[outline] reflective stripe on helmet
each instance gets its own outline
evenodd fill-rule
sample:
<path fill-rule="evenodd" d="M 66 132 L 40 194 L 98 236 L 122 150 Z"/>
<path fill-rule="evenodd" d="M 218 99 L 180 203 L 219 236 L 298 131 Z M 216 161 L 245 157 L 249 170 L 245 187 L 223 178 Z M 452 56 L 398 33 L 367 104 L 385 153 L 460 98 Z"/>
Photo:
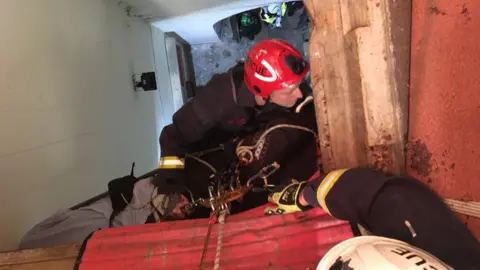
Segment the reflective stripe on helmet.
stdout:
<path fill-rule="evenodd" d="M 261 63 L 270 73 L 272 75 L 268 77 L 258 74 L 257 72 L 253 75 L 257 78 L 263 81 L 268 82 L 275 82 L 273 81 L 277 80 L 277 75 L 275 71 L 271 65 L 265 60 L 262 60 Z"/>

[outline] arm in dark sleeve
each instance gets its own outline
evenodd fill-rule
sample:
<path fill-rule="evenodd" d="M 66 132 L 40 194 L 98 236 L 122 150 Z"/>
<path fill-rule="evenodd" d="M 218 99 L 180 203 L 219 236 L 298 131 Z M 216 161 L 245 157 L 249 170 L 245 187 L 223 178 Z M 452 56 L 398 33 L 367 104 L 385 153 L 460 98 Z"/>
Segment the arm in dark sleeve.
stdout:
<path fill-rule="evenodd" d="M 403 241 L 427 251 L 431 253 L 455 269 L 477 269 L 480 264 L 480 244 L 464 225 L 446 205 L 440 197 L 427 186 L 417 180 L 406 177 L 389 175 L 369 169 L 354 169 L 334 171 L 324 177 L 313 181 L 304 188 L 304 198 L 312 205 L 320 206 L 334 217 L 362 225 L 373 234 Z"/>
<path fill-rule="evenodd" d="M 161 157 L 159 163 L 159 168 L 163 169 L 158 172 L 153 182 L 157 187 L 161 187 L 163 192 L 183 192 L 185 186 L 184 171 L 183 171 L 185 164 L 183 159 L 189 145 L 202 139 L 207 132 L 214 127 L 219 120 L 235 106 L 233 98 L 231 81 L 229 71 L 227 73 L 216 75 L 203 87 L 198 90 L 198 95 L 183 106 L 173 115 L 173 123 L 164 127 L 159 138 Z"/>
<path fill-rule="evenodd" d="M 304 189 L 304 199 L 311 205 L 320 207 L 336 218 L 353 222 L 358 223 L 368 215 L 370 207 L 380 189 L 381 190 L 385 183 L 389 178 L 388 176 L 372 169 L 362 168 L 353 168 L 355 169 L 336 170 L 324 176 L 310 182 Z"/>
<path fill-rule="evenodd" d="M 160 138 L 161 157 L 174 156 L 176 157 L 185 155 L 185 148 L 190 144 L 198 141 L 225 116 L 235 105 L 232 92 L 232 87 L 230 73 L 224 73 L 213 77 L 204 87 L 198 90 L 199 94 L 193 99 L 188 102 L 177 111 L 173 117 L 173 123 L 165 127 L 162 131 Z"/>

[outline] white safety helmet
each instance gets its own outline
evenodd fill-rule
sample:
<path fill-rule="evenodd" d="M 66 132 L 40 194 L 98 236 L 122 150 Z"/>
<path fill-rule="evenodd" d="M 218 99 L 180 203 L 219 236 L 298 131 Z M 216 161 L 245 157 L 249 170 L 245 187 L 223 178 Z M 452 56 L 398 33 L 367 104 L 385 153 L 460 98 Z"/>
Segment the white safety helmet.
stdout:
<path fill-rule="evenodd" d="M 404 242 L 387 238 L 375 236 L 360 236 L 341 242 L 327 252 L 318 265 L 317 270 L 421 270 L 425 269 L 448 270 L 453 270 L 453 269 L 429 253 Z"/>
<path fill-rule="evenodd" d="M 278 4 L 271 4 L 266 7 L 267 12 L 271 14 L 276 14 L 280 15 L 282 14 L 281 10 L 282 12 L 282 4 L 280 3 L 276 3 Z"/>

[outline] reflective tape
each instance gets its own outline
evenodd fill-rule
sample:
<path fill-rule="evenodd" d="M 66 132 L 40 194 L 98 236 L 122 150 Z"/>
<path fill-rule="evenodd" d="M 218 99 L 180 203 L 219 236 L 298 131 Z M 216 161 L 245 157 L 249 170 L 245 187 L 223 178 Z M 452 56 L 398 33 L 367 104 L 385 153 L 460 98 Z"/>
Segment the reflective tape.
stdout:
<path fill-rule="evenodd" d="M 286 2 L 283 2 L 281 8 L 282 12 L 281 16 L 283 17 L 285 14 L 287 10 L 287 6 Z"/>
<path fill-rule="evenodd" d="M 267 22 L 268 24 L 272 24 L 274 22 L 275 18 L 276 17 L 271 17 L 265 12 L 264 11 L 261 17 L 261 20 Z"/>
<path fill-rule="evenodd" d="M 343 173 L 349 169 L 343 169 L 341 170 L 336 170 L 331 172 L 326 176 L 325 177 L 322 182 L 319 186 L 317 190 L 317 200 L 320 205 L 322 209 L 329 213 L 331 215 L 326 202 L 326 197 L 331 189 L 338 180 Z"/>
<path fill-rule="evenodd" d="M 174 156 L 168 156 L 160 158 L 159 164 L 159 168 L 164 169 L 183 169 L 184 167 L 184 160 Z"/>

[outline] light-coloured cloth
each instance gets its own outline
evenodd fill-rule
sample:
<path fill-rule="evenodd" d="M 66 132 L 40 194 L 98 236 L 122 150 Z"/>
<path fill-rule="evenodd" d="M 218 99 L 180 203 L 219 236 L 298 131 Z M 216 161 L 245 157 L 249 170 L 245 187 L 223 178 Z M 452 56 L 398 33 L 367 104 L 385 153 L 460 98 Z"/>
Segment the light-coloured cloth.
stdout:
<path fill-rule="evenodd" d="M 67 244 L 81 244 L 89 234 L 97 230 L 109 227 L 109 219 L 113 210 L 109 196 L 104 198 L 85 207 L 74 210 L 62 210 L 36 225 L 21 239 L 20 249 L 35 248 L 42 248 Z M 152 212 L 150 203 L 154 187 L 151 183 L 151 178 L 147 178 L 139 181 L 135 184 L 133 194 L 132 201 L 122 212 L 117 215 L 113 221 L 113 227 L 119 227 L 144 224 L 147 218 Z"/>
<path fill-rule="evenodd" d="M 127 206 L 125 210 L 118 214 L 113 221 L 113 227 L 120 227 L 136 225 L 145 223 L 149 215 L 152 214 L 152 207 L 150 203 L 152 199 L 152 195 L 155 188 L 151 182 L 152 178 L 148 178 L 141 180 L 135 184 L 133 195 L 131 203 Z"/>

